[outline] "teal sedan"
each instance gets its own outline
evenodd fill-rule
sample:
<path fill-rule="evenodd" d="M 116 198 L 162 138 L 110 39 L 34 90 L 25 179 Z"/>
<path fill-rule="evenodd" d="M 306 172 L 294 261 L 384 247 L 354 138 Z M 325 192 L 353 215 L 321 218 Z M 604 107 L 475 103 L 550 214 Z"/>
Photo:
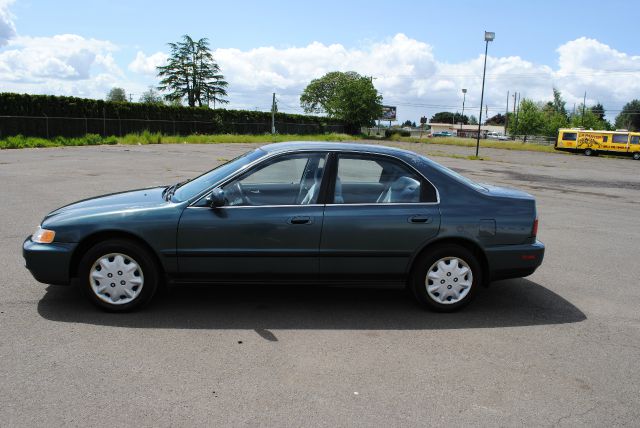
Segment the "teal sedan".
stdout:
<path fill-rule="evenodd" d="M 423 156 L 401 149 L 370 145 L 304 142 L 271 144 L 249 152 L 194 179 L 172 185 L 111 194 L 74 203 L 48 213 L 33 235 L 24 240 L 23 252 L 27 267 L 37 281 L 49 284 L 77 284 L 94 304 L 109 311 L 129 311 L 147 304 L 161 286 L 199 283 L 214 284 L 353 284 L 409 287 L 421 305 L 439 311 L 453 311 L 468 304 L 481 287 L 494 280 L 531 275 L 543 261 L 544 245 L 537 240 L 537 217 L 535 199 L 525 192 L 474 182 Z"/>

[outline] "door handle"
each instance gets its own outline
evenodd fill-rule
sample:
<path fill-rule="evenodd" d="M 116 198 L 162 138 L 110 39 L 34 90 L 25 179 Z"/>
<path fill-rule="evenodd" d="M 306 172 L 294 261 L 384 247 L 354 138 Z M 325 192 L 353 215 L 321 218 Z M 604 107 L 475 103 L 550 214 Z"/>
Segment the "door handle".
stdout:
<path fill-rule="evenodd" d="M 307 216 L 296 216 L 288 219 L 288 223 L 296 225 L 305 224 L 310 224 L 313 222 L 312 221 L 311 217 Z"/>
<path fill-rule="evenodd" d="M 253 189 L 249 191 L 250 193 L 255 194 L 260 194 L 260 190 L 258 189 Z"/>
<path fill-rule="evenodd" d="M 423 223 L 421 224 L 429 223 L 431 222 L 431 218 L 425 215 L 416 215 L 409 217 L 408 220 L 411 223 Z"/>

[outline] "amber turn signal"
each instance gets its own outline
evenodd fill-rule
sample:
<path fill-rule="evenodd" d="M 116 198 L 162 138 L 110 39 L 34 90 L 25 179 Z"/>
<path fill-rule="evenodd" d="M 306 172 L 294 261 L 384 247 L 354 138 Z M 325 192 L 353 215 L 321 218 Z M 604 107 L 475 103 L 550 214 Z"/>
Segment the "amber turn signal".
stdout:
<path fill-rule="evenodd" d="M 55 232 L 51 230 L 44 229 L 40 227 L 38 227 L 36 231 L 32 236 L 31 238 L 33 242 L 40 243 L 52 243 L 54 239 L 55 235 Z"/>

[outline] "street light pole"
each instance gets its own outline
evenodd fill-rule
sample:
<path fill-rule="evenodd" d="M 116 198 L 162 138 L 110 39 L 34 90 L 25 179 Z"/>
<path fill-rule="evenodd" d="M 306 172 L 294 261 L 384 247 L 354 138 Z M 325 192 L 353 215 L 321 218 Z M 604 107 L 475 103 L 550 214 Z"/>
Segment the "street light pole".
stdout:
<path fill-rule="evenodd" d="M 462 115 L 461 119 L 460 130 L 462 130 L 462 127 L 464 118 L 464 114 L 466 97 L 467 89 L 465 88 L 462 89 L 463 96 Z"/>
<path fill-rule="evenodd" d="M 485 31 L 485 40 L 486 44 L 485 49 L 484 63 L 482 84 L 481 97 L 479 117 L 478 125 L 478 129 L 476 149 L 476 158 L 479 154 L 479 144 L 481 128 L 482 119 L 482 115 L 483 99 L 485 82 L 486 68 L 488 45 L 489 42 L 494 40 L 495 36 L 495 32 L 489 32 Z"/>

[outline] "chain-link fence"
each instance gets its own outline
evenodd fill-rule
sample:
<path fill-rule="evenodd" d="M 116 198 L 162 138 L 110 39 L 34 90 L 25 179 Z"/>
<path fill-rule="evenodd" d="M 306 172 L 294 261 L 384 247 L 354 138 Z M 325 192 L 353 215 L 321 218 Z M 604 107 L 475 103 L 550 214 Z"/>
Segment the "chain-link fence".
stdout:
<path fill-rule="evenodd" d="M 146 131 L 168 135 L 215 134 L 223 133 L 240 134 L 258 134 L 271 133 L 272 122 L 237 122 L 223 123 L 211 121 L 159 120 L 143 119 L 67 117 L 52 117 L 44 116 L 0 116 L 0 138 L 17 135 L 46 138 L 63 137 L 77 137 L 89 134 L 97 134 L 103 136 L 121 136 L 132 133 L 140 133 Z M 321 134 L 330 132 L 343 133 L 345 130 L 343 125 L 311 123 L 280 122 L 276 120 L 275 124 L 276 132 L 283 134 Z"/>

